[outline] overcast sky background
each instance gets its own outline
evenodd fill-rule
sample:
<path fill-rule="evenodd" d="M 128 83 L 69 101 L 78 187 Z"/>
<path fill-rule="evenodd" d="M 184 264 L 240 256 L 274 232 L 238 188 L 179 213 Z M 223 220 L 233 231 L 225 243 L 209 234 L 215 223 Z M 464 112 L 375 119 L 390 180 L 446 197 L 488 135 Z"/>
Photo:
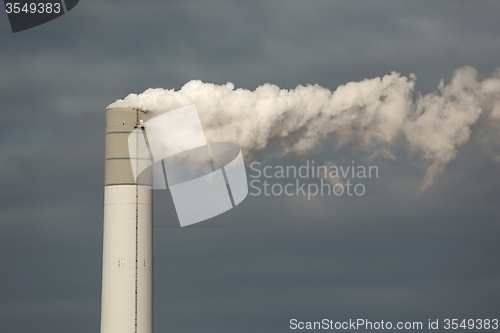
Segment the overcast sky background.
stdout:
<path fill-rule="evenodd" d="M 274 1 L 86 1 L 59 19 L 27 31 L 11 34 L 6 13 L 0 16 L 0 166 L 0 331 L 14 333 L 37 332 L 99 332 L 103 202 L 105 107 L 132 92 L 138 93 L 150 87 L 176 88 L 193 79 L 222 84 L 231 81 L 238 87 L 251 89 L 268 82 L 287 88 L 316 83 L 332 90 L 345 83 L 395 72 L 418 75 L 417 90 L 426 93 L 435 90 L 441 78 L 449 81 L 455 69 L 466 64 L 476 68 L 483 79 L 500 66 L 500 1 Z M 388 321 L 457 318 L 497 318 L 500 307 L 499 225 L 500 209 L 500 166 L 474 139 L 460 150 L 457 158 L 422 196 L 419 191 L 426 167 L 402 149 L 395 160 L 375 159 L 381 177 L 367 182 L 367 194 L 360 198 L 249 197 L 235 209 L 191 228 L 180 228 L 169 192 L 155 192 L 155 332 L 287 332 L 291 318 L 307 321 L 329 318 L 335 320 L 363 318 Z M 253 158 L 269 164 L 302 164 L 305 159 L 321 162 L 359 160 L 348 146 L 337 152 L 330 141 L 312 155 L 278 160 L 265 152 Z"/>

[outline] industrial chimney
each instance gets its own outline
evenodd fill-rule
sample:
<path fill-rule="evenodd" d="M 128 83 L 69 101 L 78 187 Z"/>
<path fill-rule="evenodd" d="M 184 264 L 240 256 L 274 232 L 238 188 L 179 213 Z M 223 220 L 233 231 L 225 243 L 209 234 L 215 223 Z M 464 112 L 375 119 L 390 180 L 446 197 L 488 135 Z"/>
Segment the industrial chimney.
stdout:
<path fill-rule="evenodd" d="M 152 179 L 151 172 L 145 171 L 136 181 L 131 165 L 140 162 L 140 157 L 129 155 L 129 137 L 133 131 L 137 134 L 137 142 L 139 142 L 139 135 L 143 135 L 143 122 L 147 120 L 149 115 L 139 109 L 125 108 L 113 108 L 106 111 L 105 187 L 104 194 L 104 222 L 103 245 L 101 322 L 101 333 L 153 333 L 153 270 Z"/>

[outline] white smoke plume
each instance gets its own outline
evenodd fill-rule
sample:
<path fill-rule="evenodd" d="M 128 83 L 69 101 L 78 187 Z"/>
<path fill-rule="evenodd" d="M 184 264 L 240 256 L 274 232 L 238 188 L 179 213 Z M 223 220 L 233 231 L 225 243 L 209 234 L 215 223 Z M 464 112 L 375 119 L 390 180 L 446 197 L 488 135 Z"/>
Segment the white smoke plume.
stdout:
<path fill-rule="evenodd" d="M 400 142 L 405 141 L 413 153 L 419 155 L 428 165 L 421 189 L 425 190 L 444 169 L 456 158 L 458 149 L 470 140 L 472 129 L 481 117 L 487 117 L 488 123 L 497 125 L 490 127 L 499 131 L 500 117 L 500 68 L 489 78 L 479 82 L 476 69 L 469 67 L 463 67 L 456 70 L 450 82 L 446 85 L 442 80 L 437 91 L 423 96 L 414 90 L 416 78 L 412 73 L 408 78 L 395 72 L 385 76 L 345 84 L 332 91 L 317 85 L 299 86 L 292 90 L 283 89 L 271 84 L 265 84 L 252 91 L 245 89 L 236 89 L 232 83 L 218 85 L 194 80 L 187 83 L 178 91 L 158 88 L 147 90 L 141 94 L 130 94 L 125 99 L 114 102 L 108 108 L 134 107 L 153 112 L 164 112 L 191 104 L 196 105 L 208 141 L 223 141 L 238 143 L 246 153 L 256 152 L 265 148 L 271 140 L 283 147 L 283 154 L 304 154 L 323 145 L 328 136 L 337 148 L 350 143 L 365 151 L 393 158 L 391 151 Z"/>

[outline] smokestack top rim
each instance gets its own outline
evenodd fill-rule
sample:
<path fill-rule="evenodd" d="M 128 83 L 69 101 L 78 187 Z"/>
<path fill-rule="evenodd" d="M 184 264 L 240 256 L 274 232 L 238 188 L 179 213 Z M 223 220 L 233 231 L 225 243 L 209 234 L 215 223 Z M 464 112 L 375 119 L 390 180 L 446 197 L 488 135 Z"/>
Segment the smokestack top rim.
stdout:
<path fill-rule="evenodd" d="M 118 110 L 122 109 L 122 110 L 139 111 L 145 113 L 149 113 L 150 111 L 150 110 L 138 108 L 136 107 L 108 107 L 107 106 L 106 111 L 113 110 Z"/>

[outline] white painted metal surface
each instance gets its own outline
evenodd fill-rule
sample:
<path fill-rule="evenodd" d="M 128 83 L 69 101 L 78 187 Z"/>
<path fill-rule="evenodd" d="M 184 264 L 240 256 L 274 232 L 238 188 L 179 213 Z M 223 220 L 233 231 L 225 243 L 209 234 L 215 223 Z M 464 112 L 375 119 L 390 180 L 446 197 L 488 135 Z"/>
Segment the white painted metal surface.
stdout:
<path fill-rule="evenodd" d="M 101 333 L 152 333 L 152 285 L 153 281 L 152 238 L 152 191 L 150 187 L 146 187 L 130 185 L 110 186 L 105 188 L 104 231 L 101 325 Z M 136 187 L 138 194 L 138 204 L 136 204 Z M 136 221 L 136 207 L 138 208 Z M 136 252 L 137 254 L 137 268 L 136 265 Z"/>

